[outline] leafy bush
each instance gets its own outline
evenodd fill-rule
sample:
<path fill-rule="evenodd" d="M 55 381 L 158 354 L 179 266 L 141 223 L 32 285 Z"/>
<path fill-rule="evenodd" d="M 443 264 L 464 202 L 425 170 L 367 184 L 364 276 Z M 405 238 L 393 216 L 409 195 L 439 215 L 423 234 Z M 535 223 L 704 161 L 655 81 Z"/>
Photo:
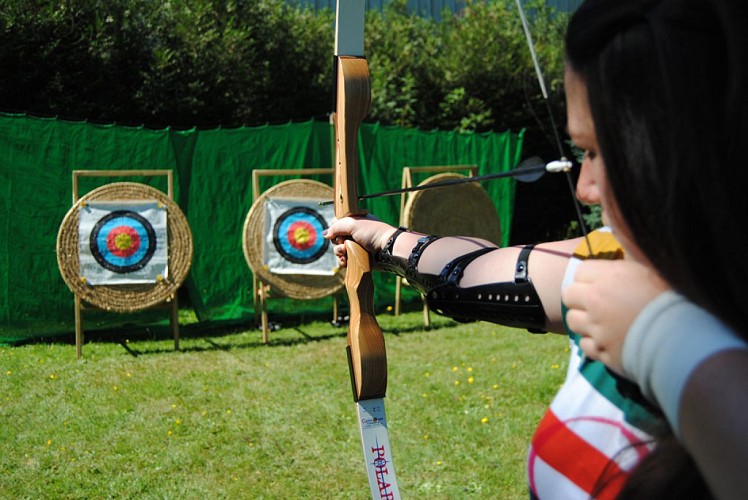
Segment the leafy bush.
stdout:
<path fill-rule="evenodd" d="M 0 65 L 4 70 L 0 80 L 0 109 L 95 120 L 180 126 L 256 124 L 324 116 L 331 110 L 334 13 L 327 9 L 317 11 L 290 6 L 281 0 L 175 0 L 163 3 L 144 0 L 69 0 L 61 3 L 38 0 L 4 0 L 0 12 Z M 547 117 L 513 0 L 469 1 L 459 14 L 445 12 L 441 23 L 407 14 L 406 0 L 393 0 L 384 10 L 367 12 L 366 45 L 371 68 L 373 101 L 369 120 L 404 126 L 465 130 L 500 130 L 547 126 Z M 562 35 L 566 16 L 553 14 L 539 0 L 531 4 L 535 44 L 556 102 L 560 104 Z"/>
<path fill-rule="evenodd" d="M 371 64 L 374 99 L 371 115 L 376 119 L 405 126 L 466 130 L 490 130 L 519 129 L 533 125 L 530 116 L 538 116 L 539 125 L 546 126 L 548 119 L 516 5 L 510 0 L 496 0 L 489 2 L 468 0 L 464 9 L 457 14 L 445 12 L 441 23 L 407 15 L 406 0 L 394 0 L 381 12 L 373 11 L 367 19 L 367 53 Z M 551 12 L 542 2 L 532 2 L 532 31 L 537 52 L 548 83 L 553 92 L 554 113 L 561 113 L 563 57 L 562 39 L 568 17 Z"/>
<path fill-rule="evenodd" d="M 54 3 L 18 0 L 2 2 L 8 6 L 0 11 L 0 64 L 5 69 L 0 85 L 0 108 L 98 120 L 185 126 L 197 124 L 230 125 L 313 117 L 329 107 L 332 13 L 295 9 L 278 0 L 188 0 L 165 2 L 142 0 L 75 0 Z"/>

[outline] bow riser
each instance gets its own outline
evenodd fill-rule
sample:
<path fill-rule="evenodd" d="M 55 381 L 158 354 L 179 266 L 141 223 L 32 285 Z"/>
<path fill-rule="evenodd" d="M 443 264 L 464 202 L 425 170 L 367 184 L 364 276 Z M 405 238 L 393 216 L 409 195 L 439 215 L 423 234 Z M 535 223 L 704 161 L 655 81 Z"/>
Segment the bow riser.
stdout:
<path fill-rule="evenodd" d="M 375 317 L 373 300 L 374 288 L 369 254 L 358 244 L 348 240 L 346 244 L 348 259 L 346 274 L 346 289 L 348 293 L 350 308 L 350 319 L 347 342 L 350 350 L 353 383 L 356 400 L 379 398 L 385 396 L 387 379 L 386 356 L 383 336 Z M 336 217 L 366 214 L 358 205 L 357 187 L 358 183 L 358 157 L 357 144 L 359 127 L 369 110 L 371 98 L 370 77 L 366 60 L 362 58 L 340 56 L 337 61 L 337 110 L 335 118 L 336 134 L 336 162 L 335 211 Z"/>

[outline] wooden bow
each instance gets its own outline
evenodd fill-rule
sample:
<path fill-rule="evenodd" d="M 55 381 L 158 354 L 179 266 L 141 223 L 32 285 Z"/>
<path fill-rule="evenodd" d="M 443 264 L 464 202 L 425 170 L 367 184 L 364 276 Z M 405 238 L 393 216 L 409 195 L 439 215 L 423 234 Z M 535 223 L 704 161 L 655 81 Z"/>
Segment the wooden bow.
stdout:
<path fill-rule="evenodd" d="M 383 400 L 387 385 L 387 365 L 384 338 L 374 311 L 374 290 L 370 255 L 357 243 L 346 240 L 347 262 L 345 285 L 349 299 L 350 317 L 347 339 L 347 352 L 354 398 L 356 405 L 368 477 L 373 498 L 400 499 L 392 462 Z M 358 207 L 358 134 L 361 123 L 369 111 L 371 96 L 370 78 L 367 61 L 363 56 L 363 32 L 364 0 L 338 0 L 336 20 L 335 60 L 336 108 L 333 119 L 335 131 L 335 155 L 334 210 L 336 218 L 367 214 Z"/>
<path fill-rule="evenodd" d="M 358 151 L 357 147 L 359 127 L 369 110 L 371 98 L 369 73 L 367 61 L 363 57 L 363 17 L 361 17 L 361 34 L 346 34 L 341 26 L 352 20 L 345 17 L 348 12 L 339 1 L 336 36 L 336 111 L 334 115 L 335 137 L 335 191 L 334 209 L 336 218 L 367 214 L 358 207 Z M 346 243 L 348 261 L 345 280 L 350 306 L 350 321 L 347 340 L 352 371 L 352 379 L 355 400 L 383 397 L 386 391 L 387 377 L 386 355 L 383 334 L 376 320 L 373 303 L 374 288 L 369 254 L 359 245 L 349 239 Z M 360 44 L 343 39 L 353 35 Z M 359 55 L 342 55 L 343 52 L 353 53 L 361 51 Z M 363 2 L 359 0 L 361 9 L 361 16 L 363 16 Z"/>
<path fill-rule="evenodd" d="M 347 340 L 352 370 L 352 380 L 356 400 L 383 397 L 386 391 L 387 377 L 386 354 L 382 332 L 376 320 L 373 297 L 374 289 L 371 271 L 370 255 L 359 245 L 348 239 L 346 246 L 348 261 L 345 280 L 350 306 L 350 321 Z M 336 136 L 335 195 L 335 216 L 339 218 L 354 215 L 363 215 L 367 212 L 358 207 L 357 185 L 358 161 L 357 142 L 359 126 L 368 112 L 370 101 L 370 90 L 368 64 L 364 58 L 337 57 L 337 109 L 334 120 Z"/>

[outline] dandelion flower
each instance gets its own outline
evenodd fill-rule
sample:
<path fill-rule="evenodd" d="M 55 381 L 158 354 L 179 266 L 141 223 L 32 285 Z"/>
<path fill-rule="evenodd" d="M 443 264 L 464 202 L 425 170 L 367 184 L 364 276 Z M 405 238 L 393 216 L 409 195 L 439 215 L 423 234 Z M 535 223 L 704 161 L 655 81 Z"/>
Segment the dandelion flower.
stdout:
<path fill-rule="evenodd" d="M 459 369 L 460 368 L 456 366 L 455 365 L 452 369 L 453 372 L 457 372 Z"/>
<path fill-rule="evenodd" d="M 479 421 L 483 424 L 486 424 L 488 421 L 489 420 L 487 416 L 486 418 L 485 416 Z"/>
<path fill-rule="evenodd" d="M 474 382 L 474 376 L 473 378 L 472 376 L 468 378 L 468 383 L 471 384 Z"/>
<path fill-rule="evenodd" d="M 472 367 L 468 367 L 467 370 L 468 372 L 472 372 L 473 370 L 473 368 Z"/>

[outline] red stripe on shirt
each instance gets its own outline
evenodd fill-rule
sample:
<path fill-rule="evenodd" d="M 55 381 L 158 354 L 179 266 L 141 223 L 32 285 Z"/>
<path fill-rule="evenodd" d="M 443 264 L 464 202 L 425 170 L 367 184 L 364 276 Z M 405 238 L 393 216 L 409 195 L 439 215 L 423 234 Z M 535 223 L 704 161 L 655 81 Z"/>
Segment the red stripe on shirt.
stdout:
<path fill-rule="evenodd" d="M 550 409 L 541 421 L 532 441 L 529 469 L 531 487 L 535 492 L 533 470 L 533 463 L 536 457 L 540 458 L 550 466 L 579 487 L 599 499 L 614 499 L 621 489 L 629 474 L 620 468 L 615 461 L 582 439 L 557 418 Z"/>

